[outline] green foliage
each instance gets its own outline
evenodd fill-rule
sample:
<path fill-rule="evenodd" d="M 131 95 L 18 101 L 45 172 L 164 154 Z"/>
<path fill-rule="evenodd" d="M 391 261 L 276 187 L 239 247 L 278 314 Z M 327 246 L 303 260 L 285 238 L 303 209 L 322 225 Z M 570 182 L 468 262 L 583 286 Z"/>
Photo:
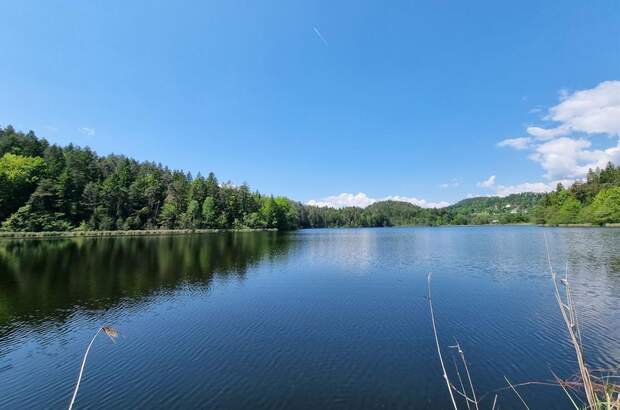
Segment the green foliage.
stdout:
<path fill-rule="evenodd" d="M 530 193 L 522 193 L 520 194 L 514 194 L 504 197 L 483 197 L 469 198 L 449 207 L 451 223 L 462 225 L 473 224 L 502 223 L 502 224 L 530 222 L 532 218 L 532 212 L 544 196 L 544 194 Z"/>
<path fill-rule="evenodd" d="M 162 211 L 160 217 L 160 226 L 164 228 L 171 229 L 175 228 L 177 225 L 177 221 L 179 214 L 178 210 L 175 204 L 167 199 L 167 201 L 163 203 Z"/>
<path fill-rule="evenodd" d="M 190 200 L 186 211 L 183 216 L 183 220 L 182 227 L 188 229 L 198 229 L 202 227 L 202 214 L 200 205 L 198 201 L 194 199 Z"/>
<path fill-rule="evenodd" d="M 544 194 L 525 193 L 507 196 L 503 198 L 497 197 L 484 197 L 467 199 L 446 208 L 434 209 L 422 208 L 407 202 L 391 201 L 382 201 L 371 205 L 364 209 L 352 207 L 339 209 L 310 207 L 304 207 L 299 218 L 302 226 L 313 227 L 371 227 L 394 226 L 423 225 L 463 225 L 501 223 L 519 223 L 528 222 L 531 218 L 531 214 L 537 203 L 543 198 Z"/>
<path fill-rule="evenodd" d="M 63 213 L 51 213 L 46 211 L 34 210 L 30 203 L 21 207 L 2 224 L 2 229 L 8 231 L 27 231 L 31 232 L 42 231 L 63 231 L 70 230 L 71 226 L 67 221 L 63 220 Z"/>
<path fill-rule="evenodd" d="M 10 127 L 0 128 L 0 221 L 4 230 L 27 231 L 86 230 L 198 229 L 205 228 L 276 228 L 281 230 L 328 227 L 379 227 L 383 226 L 512 223 L 533 222 L 551 224 L 586 222 L 600 224 L 620 222 L 619 207 L 620 168 L 610 164 L 605 169 L 591 171 L 585 182 L 575 184 L 569 190 L 559 186 L 555 192 L 548 194 L 523 193 L 502 197 L 483 197 L 466 199 L 446 208 L 430 209 L 399 201 L 381 201 L 365 208 L 349 207 L 338 209 L 303 205 L 284 197 L 268 197 L 251 191 L 247 184 L 220 183 L 212 172 L 205 178 L 166 168 L 151 162 L 141 162 L 119 155 L 99 156 L 89 149 L 74 146 L 60 147 L 38 138 L 31 132 L 23 134 Z"/>
<path fill-rule="evenodd" d="M 295 229 L 299 227 L 298 208 L 302 206 L 284 198 L 267 198 L 251 192 L 246 183 L 238 187 L 230 183 L 220 184 L 212 172 L 205 178 L 199 175 L 195 178 L 181 171 L 173 171 L 152 162 L 140 162 L 118 155 L 101 157 L 89 149 L 74 146 L 60 147 L 38 138 L 33 133 L 23 134 L 10 127 L 0 128 L 0 221 L 4 230 L 22 231 L 95 230 L 138 230 L 142 229 L 261 228 Z M 269 205 L 265 219 L 262 208 L 267 201 Z"/>
<path fill-rule="evenodd" d="M 26 201 L 35 189 L 40 178 L 44 175 L 45 169 L 45 164 L 43 158 L 39 157 L 30 157 L 9 153 L 5 153 L 0 159 L 0 220 L 4 219 L 15 211 Z"/>
<path fill-rule="evenodd" d="M 567 224 L 586 223 L 601 225 L 620 222 L 620 168 L 610 163 L 603 169 L 590 170 L 585 181 L 576 183 L 567 190 L 560 184 L 555 191 L 547 194 L 535 211 L 535 222 L 553 225 Z"/>
<path fill-rule="evenodd" d="M 597 194 L 587 212 L 587 214 L 592 223 L 602 225 L 608 223 L 615 223 L 620 222 L 620 186 L 616 186 L 616 187 L 605 189 L 601 191 Z"/>
<path fill-rule="evenodd" d="M 274 201 L 275 203 L 275 219 L 271 225 L 281 230 L 290 230 L 299 228 L 297 221 L 297 214 L 295 209 L 295 205 L 288 198 L 282 197 L 276 197 Z"/>
<path fill-rule="evenodd" d="M 577 199 L 567 190 L 560 185 L 555 192 L 548 194 L 543 201 L 543 209 L 541 214 L 544 222 L 551 225 L 569 224 L 579 222 L 579 217 L 581 209 L 581 205 Z"/>
<path fill-rule="evenodd" d="M 564 199 L 558 210 L 557 215 L 552 216 L 553 223 L 562 224 L 568 224 L 572 223 L 579 222 L 579 215 L 581 211 L 581 204 L 573 196 L 569 195 Z"/>
<path fill-rule="evenodd" d="M 203 226 L 206 228 L 217 228 L 217 213 L 215 199 L 211 196 L 207 196 L 204 201 L 202 207 L 202 214 Z"/>
<path fill-rule="evenodd" d="M 4 129 L 0 127 L 0 157 L 7 153 L 17 154 L 15 155 L 34 157 L 39 156 L 39 157 L 43 156 L 48 144 L 46 140 L 37 138 L 34 133 L 31 131 L 25 134 L 20 132 L 16 132 L 13 127 L 9 125 Z"/>

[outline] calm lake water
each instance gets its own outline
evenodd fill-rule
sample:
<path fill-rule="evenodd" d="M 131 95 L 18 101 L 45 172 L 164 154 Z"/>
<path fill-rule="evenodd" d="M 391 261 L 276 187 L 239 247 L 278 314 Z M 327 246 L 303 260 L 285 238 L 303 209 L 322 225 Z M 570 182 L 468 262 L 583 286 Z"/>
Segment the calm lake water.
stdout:
<path fill-rule="evenodd" d="M 0 241 L 0 409 L 67 408 L 85 348 L 98 326 L 110 324 L 122 333 L 115 345 L 103 334 L 94 343 L 75 407 L 81 408 L 333 409 L 449 408 L 449 400 L 435 349 L 427 298 L 427 272 L 433 272 L 433 300 L 438 329 L 449 372 L 453 369 L 451 348 L 456 337 L 465 351 L 478 395 L 489 392 L 482 407 L 490 408 L 496 390 L 505 387 L 504 375 L 514 383 L 551 380 L 551 370 L 565 378 L 577 372 L 575 360 L 552 290 L 545 254 L 544 233 L 548 236 L 553 263 L 559 271 L 567 267 L 575 289 L 587 358 L 592 368 L 620 367 L 620 230 L 523 227 L 446 227 L 434 228 L 308 230 L 289 233 L 231 233 L 151 237 Z M 565 408 L 570 406 L 559 388 L 530 385 L 519 389 L 532 408 Z M 522 408 L 511 391 L 499 390 L 498 402 L 502 409 Z"/>

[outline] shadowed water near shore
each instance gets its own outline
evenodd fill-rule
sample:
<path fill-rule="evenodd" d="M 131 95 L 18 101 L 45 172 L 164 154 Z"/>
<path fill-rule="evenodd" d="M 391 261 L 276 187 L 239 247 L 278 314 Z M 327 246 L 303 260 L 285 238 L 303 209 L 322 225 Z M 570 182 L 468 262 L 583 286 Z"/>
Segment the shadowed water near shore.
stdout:
<path fill-rule="evenodd" d="M 440 338 L 447 346 L 457 337 L 471 363 L 470 369 L 480 395 L 505 386 L 504 375 L 514 382 L 551 379 L 550 370 L 567 377 L 578 371 L 553 297 L 542 235 L 547 232 L 555 266 L 568 265 L 580 314 L 586 356 L 593 367 L 620 367 L 620 230 L 524 227 L 441 228 L 412 228 L 313 230 L 288 233 L 260 232 L 121 238 L 85 238 L 46 240 L 0 240 L 0 408 L 65 408 L 69 402 L 85 346 L 100 325 L 111 324 L 122 333 L 116 344 L 95 341 L 75 408 L 296 408 L 305 409 L 444 408 L 450 405 L 436 355 L 426 296 L 426 274 L 433 271 L 433 300 Z M 564 408 L 568 404 L 560 389 L 539 386 L 520 389 L 531 407 Z M 512 393 L 504 392 L 497 399 L 502 409 L 521 408 Z"/>
<path fill-rule="evenodd" d="M 287 237 L 271 232 L 236 233 L 226 232 L 199 235 L 143 237 L 131 238 L 32 240 L 0 241 L 0 324 L 6 324 L 9 320 L 18 321 L 20 325 L 41 320 L 61 320 L 80 308 L 95 310 L 113 308 L 116 304 L 138 302 L 154 293 L 184 285 L 198 285 L 207 289 L 214 279 L 234 278 L 242 280 L 248 269 L 264 258 L 272 258 L 285 254 L 288 241 Z"/>

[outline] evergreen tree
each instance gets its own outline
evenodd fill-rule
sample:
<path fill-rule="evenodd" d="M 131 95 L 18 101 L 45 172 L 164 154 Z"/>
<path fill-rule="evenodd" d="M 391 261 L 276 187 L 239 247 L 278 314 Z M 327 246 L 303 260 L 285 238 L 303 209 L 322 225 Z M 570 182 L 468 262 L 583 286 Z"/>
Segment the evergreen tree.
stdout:
<path fill-rule="evenodd" d="M 214 199 L 210 196 L 205 198 L 202 207 L 202 216 L 204 227 L 209 228 L 217 228 L 217 212 Z"/>

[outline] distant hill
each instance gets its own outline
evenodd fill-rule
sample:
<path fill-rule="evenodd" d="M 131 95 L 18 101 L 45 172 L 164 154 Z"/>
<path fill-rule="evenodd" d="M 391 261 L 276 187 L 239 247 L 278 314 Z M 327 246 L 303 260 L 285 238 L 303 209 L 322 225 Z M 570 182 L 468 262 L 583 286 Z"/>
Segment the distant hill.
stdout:
<path fill-rule="evenodd" d="M 477 197 L 465 199 L 447 208 L 451 216 L 453 223 L 462 224 L 510 223 L 528 222 L 532 220 L 533 211 L 540 203 L 546 194 L 542 193 L 534 193 L 528 192 L 526 193 L 513 194 L 505 197 L 492 196 L 486 197 Z"/>
<path fill-rule="evenodd" d="M 506 197 L 492 196 L 483 196 L 464 199 L 448 207 L 454 209 L 464 209 L 481 210 L 489 208 L 504 207 L 510 204 L 509 208 L 513 208 L 517 207 L 524 208 L 530 208 L 538 204 L 545 194 L 539 193 L 526 192 L 524 193 L 512 194 Z"/>
<path fill-rule="evenodd" d="M 531 193 L 521 193 L 503 197 L 482 197 L 468 198 L 446 208 L 423 208 L 407 202 L 389 200 L 377 202 L 365 208 L 349 207 L 339 209 L 305 206 L 301 226 L 306 227 L 362 227 L 395 226 L 430 225 L 454 225 L 523 223 L 532 221 L 535 207 L 544 199 L 545 194 Z"/>
<path fill-rule="evenodd" d="M 377 202 L 369 206 L 365 210 L 365 212 L 377 216 L 373 219 L 383 219 L 389 222 L 385 225 L 392 225 L 396 226 L 403 225 L 414 225 L 427 224 L 429 223 L 429 219 L 432 215 L 432 211 L 407 202 L 389 200 Z"/>

